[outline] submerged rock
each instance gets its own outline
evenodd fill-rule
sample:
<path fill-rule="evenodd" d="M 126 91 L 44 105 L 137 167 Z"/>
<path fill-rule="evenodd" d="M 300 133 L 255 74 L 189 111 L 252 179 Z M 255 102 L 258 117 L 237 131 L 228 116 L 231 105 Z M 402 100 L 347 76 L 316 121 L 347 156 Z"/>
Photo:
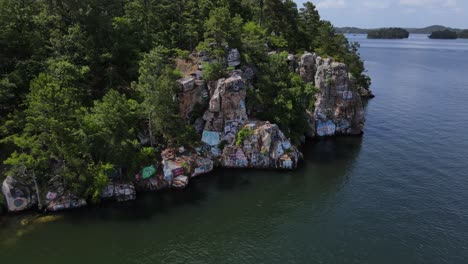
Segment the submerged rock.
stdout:
<path fill-rule="evenodd" d="M 221 166 L 228 168 L 260 168 L 283 169 L 292 169 L 296 168 L 302 155 L 294 145 L 286 138 L 277 125 L 266 122 L 250 122 L 242 128 L 242 135 L 237 135 L 237 142 L 230 144 L 223 149 Z"/>
<path fill-rule="evenodd" d="M 300 75 L 305 82 L 313 83 L 320 91 L 317 98 L 313 115 L 308 114 L 308 122 L 310 127 L 313 131 L 308 132 L 308 136 L 317 136 L 321 137 L 339 135 L 358 135 L 362 133 L 365 121 L 364 112 L 360 94 L 359 94 L 355 85 L 355 81 L 350 78 L 348 68 L 345 64 L 335 62 L 331 59 L 323 59 L 315 54 L 307 53 L 302 56 L 300 66 Z"/>
<path fill-rule="evenodd" d="M 136 198 L 136 192 L 135 187 L 133 183 L 116 183 L 112 182 L 102 190 L 101 194 L 101 198 L 109 200 L 111 199 L 119 202 L 123 202 L 133 200 L 137 199 Z"/>
<path fill-rule="evenodd" d="M 9 212 L 16 212 L 26 210 L 37 206 L 37 197 L 32 185 L 27 183 L 20 179 L 14 178 L 9 176 L 3 181 L 2 188 L 2 192 L 5 197 L 6 202 Z"/>
<path fill-rule="evenodd" d="M 86 200 L 84 199 L 71 194 L 67 194 L 56 199 L 49 203 L 46 210 L 49 211 L 53 212 L 58 211 L 70 209 L 74 209 L 86 206 L 87 204 Z"/>

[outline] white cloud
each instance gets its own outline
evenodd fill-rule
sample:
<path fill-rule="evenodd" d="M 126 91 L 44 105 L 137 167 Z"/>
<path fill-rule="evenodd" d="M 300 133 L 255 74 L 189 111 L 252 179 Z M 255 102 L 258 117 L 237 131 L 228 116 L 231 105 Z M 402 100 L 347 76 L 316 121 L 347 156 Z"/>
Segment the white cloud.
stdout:
<path fill-rule="evenodd" d="M 346 2 L 343 0 L 322 0 L 316 4 L 317 8 L 325 9 L 342 8 L 346 7 Z"/>
<path fill-rule="evenodd" d="M 399 0 L 400 5 L 412 7 L 438 7 L 453 8 L 457 7 L 457 0 Z"/>
<path fill-rule="evenodd" d="M 391 3 L 388 1 L 365 1 L 362 3 L 365 8 L 374 9 L 384 9 L 390 7 Z"/>

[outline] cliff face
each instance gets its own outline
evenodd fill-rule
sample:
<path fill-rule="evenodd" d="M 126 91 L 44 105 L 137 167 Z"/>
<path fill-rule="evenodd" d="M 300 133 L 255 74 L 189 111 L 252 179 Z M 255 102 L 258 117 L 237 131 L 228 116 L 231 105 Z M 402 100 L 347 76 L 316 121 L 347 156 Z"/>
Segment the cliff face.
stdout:
<path fill-rule="evenodd" d="M 267 122 L 249 122 L 239 133 L 236 142 L 224 148 L 221 163 L 223 167 L 232 168 L 264 168 L 287 169 L 295 169 L 302 155 L 294 145 L 287 139 L 278 126 Z"/>
<path fill-rule="evenodd" d="M 254 79 L 256 70 L 253 65 L 240 70 L 235 70 L 230 73 L 230 77 L 209 82 L 203 81 L 201 72 L 178 80 L 179 90 L 178 94 L 180 114 L 188 123 L 193 124 L 200 134 L 202 145 L 194 149 L 181 147 L 177 149 L 170 148 L 161 152 L 161 161 L 142 169 L 133 182 L 112 182 L 101 191 L 101 198 L 119 201 L 128 201 L 136 198 L 136 191 L 156 191 L 169 188 L 181 189 L 186 187 L 192 178 L 210 172 L 217 166 L 228 168 L 295 169 L 302 157 L 301 153 L 282 132 L 278 126 L 267 121 L 250 120 L 248 115 L 246 105 L 247 90 L 251 88 L 250 81 Z M 305 82 L 314 84 L 320 91 L 317 95 L 314 111 L 305 113 L 309 127 L 307 137 L 321 137 L 339 135 L 358 135 L 362 133 L 365 121 L 361 95 L 366 91 L 361 91 L 350 76 L 348 68 L 345 64 L 335 62 L 331 59 L 324 59 L 312 53 L 305 53 L 299 61 L 294 55 L 288 56 L 288 64 L 291 71 L 298 72 Z M 19 211 L 38 206 L 38 201 L 32 186 L 9 177 L 3 183 L 2 190 L 7 202 L 9 211 Z M 80 207 L 86 205 L 86 201 L 69 193 L 59 180 L 53 179 L 50 183 L 44 201 L 46 210 L 53 211 Z M 238 65 L 239 54 L 237 50 L 232 50 L 227 61 L 233 65 Z"/>
<path fill-rule="evenodd" d="M 291 143 L 280 130 L 277 125 L 273 125 L 268 122 L 250 121 L 246 109 L 246 104 L 247 80 L 242 77 L 245 73 L 235 71 L 230 78 L 218 80 L 212 87 L 210 91 L 211 96 L 209 104 L 209 108 L 205 113 L 203 118 L 206 122 L 202 137 L 202 141 L 210 148 L 207 155 L 211 158 L 216 159 L 220 166 L 231 168 L 271 168 L 292 169 L 296 167 L 301 154 Z M 243 135 L 239 135 L 242 131 Z"/>
<path fill-rule="evenodd" d="M 311 131 L 307 134 L 321 137 L 339 135 L 357 135 L 361 134 L 364 127 L 365 120 L 363 107 L 360 95 L 352 79 L 350 78 L 348 68 L 345 64 L 335 62 L 331 59 L 323 59 L 315 54 L 307 53 L 302 56 L 300 64 L 299 72 L 302 78 L 306 82 L 312 83 L 320 90 L 316 100 L 314 113 L 309 113 L 309 124 Z"/>

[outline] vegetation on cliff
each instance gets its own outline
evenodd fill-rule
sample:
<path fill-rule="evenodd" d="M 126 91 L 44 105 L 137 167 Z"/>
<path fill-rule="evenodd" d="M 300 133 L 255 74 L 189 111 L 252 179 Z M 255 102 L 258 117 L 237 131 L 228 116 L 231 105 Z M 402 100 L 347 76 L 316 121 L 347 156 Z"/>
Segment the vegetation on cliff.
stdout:
<path fill-rule="evenodd" d="M 277 123 L 289 137 L 296 139 L 304 134 L 305 121 L 304 110 L 313 107 L 313 86 L 304 84 L 298 75 L 289 71 L 284 51 L 295 53 L 314 51 L 323 56 L 329 56 L 349 65 L 350 71 L 361 86 L 368 87 L 371 81 L 364 73 L 364 66 L 357 52 L 358 45 L 348 42 L 344 36 L 337 34 L 330 23 L 321 19 L 314 5 L 308 1 L 299 10 L 293 0 L 203 0 L 99 0 L 65 1 L 27 0 L 20 1 L 0 0 L 0 145 L 6 168 L 4 175 L 15 175 L 20 171 L 36 175 L 39 185 L 44 186 L 54 175 L 61 175 L 72 191 L 81 195 L 94 196 L 107 182 L 104 175 L 132 176 L 155 155 L 155 146 L 196 145 L 199 138 L 192 126 L 185 123 L 179 114 L 176 79 L 182 76 L 175 68 L 176 59 L 186 60 L 192 52 L 209 52 L 218 61 L 207 67 L 208 78 L 216 79 L 225 73 L 226 47 L 238 48 L 242 55 L 242 65 L 256 65 L 258 72 L 254 82 L 255 90 L 248 98 L 269 111 L 260 114 L 262 118 Z M 277 55 L 267 56 L 269 51 L 276 51 Z"/>
<path fill-rule="evenodd" d="M 406 30 L 401 28 L 384 28 L 380 29 L 374 30 L 369 30 L 367 38 L 372 39 L 401 39 L 408 38 L 410 33 Z"/>
<path fill-rule="evenodd" d="M 457 39 L 458 37 L 457 33 L 454 31 L 448 30 L 444 30 L 442 31 L 436 31 L 432 32 L 432 34 L 428 37 L 431 39 Z"/>

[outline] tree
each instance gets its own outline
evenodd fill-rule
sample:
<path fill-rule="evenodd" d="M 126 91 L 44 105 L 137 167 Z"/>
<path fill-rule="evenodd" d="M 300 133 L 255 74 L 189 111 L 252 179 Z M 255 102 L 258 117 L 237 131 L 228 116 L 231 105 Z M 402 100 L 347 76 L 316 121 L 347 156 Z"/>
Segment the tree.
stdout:
<path fill-rule="evenodd" d="M 185 125 L 179 114 L 179 108 L 177 98 L 177 86 L 175 80 L 180 77 L 167 63 L 168 59 L 163 56 L 164 49 L 157 47 L 143 57 L 140 67 L 140 76 L 137 88 L 141 95 L 143 112 L 144 116 L 149 118 L 149 130 L 153 135 L 162 139 L 172 145 L 188 145 L 192 144 L 196 137 L 194 129 Z"/>
<path fill-rule="evenodd" d="M 88 147 L 88 151 L 92 157 L 95 163 L 111 164 L 118 168 L 123 168 L 127 169 L 131 163 L 132 157 L 138 153 L 139 147 L 137 139 L 136 130 L 140 116 L 138 103 L 134 100 L 130 99 L 114 90 L 110 90 L 100 101 L 95 101 L 94 105 L 89 112 L 84 115 L 83 120 L 82 131 L 84 139 Z"/>
<path fill-rule="evenodd" d="M 259 110 L 258 117 L 263 120 L 270 120 L 277 124 L 284 133 L 288 136 L 296 143 L 300 143 L 300 138 L 304 135 L 307 128 L 307 123 L 305 117 L 305 112 L 312 109 L 314 100 L 314 96 L 317 91 L 310 84 L 306 85 L 302 80 L 300 76 L 295 73 L 290 72 L 288 65 L 286 61 L 288 54 L 284 51 L 283 53 L 275 54 L 269 56 L 267 61 L 259 65 L 259 74 L 258 79 L 254 85 L 257 89 L 254 94 L 249 94 L 248 99 L 250 105 L 259 105 L 263 108 Z"/>
<path fill-rule="evenodd" d="M 204 27 L 205 31 L 204 35 L 207 46 L 212 46 L 211 43 L 215 44 L 214 45 L 211 50 L 221 63 L 226 56 L 226 46 L 235 47 L 240 46 L 240 31 L 242 27 L 242 18 L 238 15 L 231 17 L 228 7 L 224 6 L 215 9 L 210 12 L 210 17 L 205 23 Z"/>
<path fill-rule="evenodd" d="M 27 99 L 27 108 L 25 112 L 26 123 L 22 133 L 15 135 L 11 135 L 8 139 L 18 147 L 4 163 L 12 167 L 11 173 L 14 174 L 24 167 L 29 171 L 34 171 L 42 184 L 46 183 L 50 177 L 56 174 L 61 174 L 76 192 L 83 186 L 79 183 L 87 180 L 82 172 L 82 167 L 87 165 L 86 154 L 82 152 L 81 142 L 77 139 L 76 134 L 80 112 L 80 104 L 78 100 L 80 95 L 77 85 L 84 77 L 89 69 L 85 67 L 81 68 L 64 61 L 52 61 L 47 72 L 39 74 L 31 83 L 31 91 Z"/>
<path fill-rule="evenodd" d="M 299 12 L 300 30 L 304 35 L 305 47 L 308 50 L 314 50 L 318 45 L 319 29 L 321 25 L 320 15 L 316 9 L 315 5 L 310 2 L 306 2 Z"/>
<path fill-rule="evenodd" d="M 261 62 L 265 60 L 265 54 L 267 53 L 266 40 L 266 33 L 264 29 L 254 22 L 248 22 L 243 26 L 242 33 L 241 37 L 242 47 L 241 51 L 244 56 L 245 60 L 249 63 L 257 63 Z"/>

